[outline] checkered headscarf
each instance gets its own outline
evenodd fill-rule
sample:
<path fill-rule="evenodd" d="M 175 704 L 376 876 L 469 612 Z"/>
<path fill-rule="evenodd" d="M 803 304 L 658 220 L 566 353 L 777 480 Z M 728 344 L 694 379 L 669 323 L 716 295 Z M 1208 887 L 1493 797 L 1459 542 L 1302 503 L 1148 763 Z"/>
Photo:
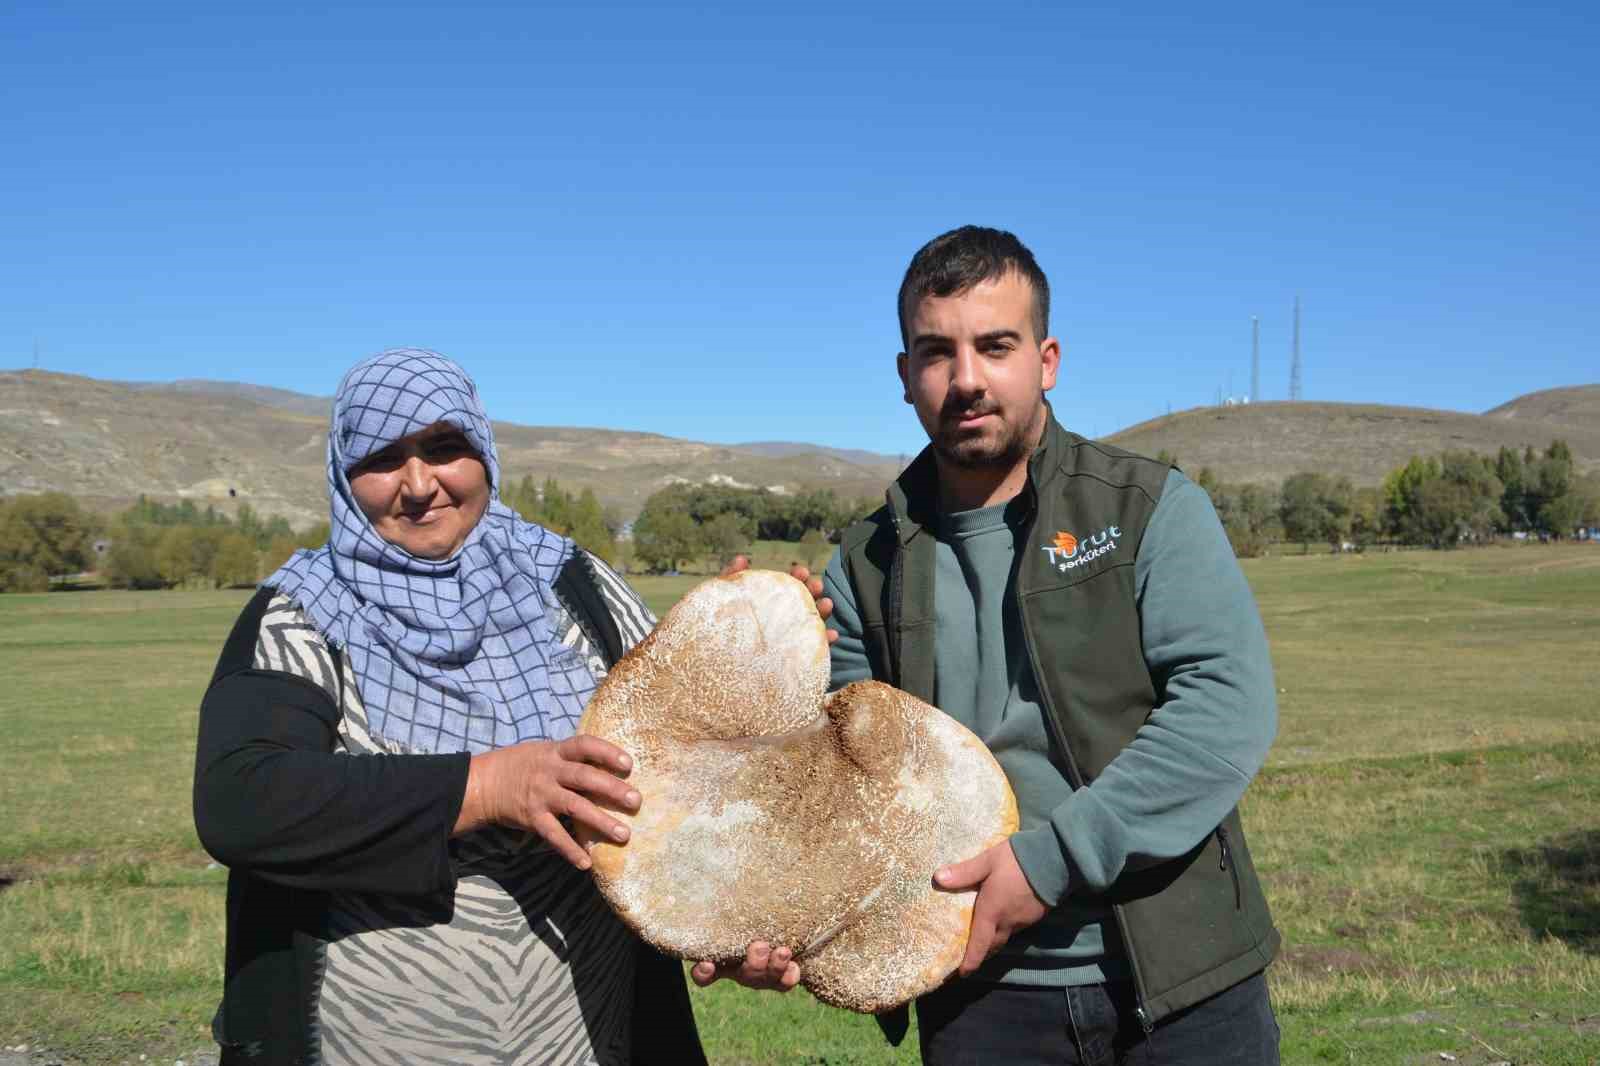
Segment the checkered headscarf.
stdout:
<path fill-rule="evenodd" d="M 294 599 L 331 643 L 347 652 L 372 730 L 417 752 L 480 752 L 531 739 L 559 740 L 571 735 L 596 682 L 579 655 L 559 645 L 550 619 L 554 578 L 577 548 L 570 540 L 522 519 L 499 499 L 500 472 L 490 425 L 472 380 L 454 363 L 432 351 L 395 348 L 361 362 L 346 374 L 336 394 L 327 450 L 332 533 L 326 546 L 298 552 L 263 583 Z M 346 471 L 395 440 L 443 420 L 461 429 L 485 463 L 492 495 L 488 508 L 461 548 L 446 560 L 416 558 L 377 534 L 351 494 Z"/>

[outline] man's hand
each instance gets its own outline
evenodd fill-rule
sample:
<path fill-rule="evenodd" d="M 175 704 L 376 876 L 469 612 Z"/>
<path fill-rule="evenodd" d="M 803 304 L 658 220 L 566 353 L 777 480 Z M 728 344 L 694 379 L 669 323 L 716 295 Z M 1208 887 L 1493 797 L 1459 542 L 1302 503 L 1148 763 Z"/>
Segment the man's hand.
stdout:
<path fill-rule="evenodd" d="M 821 578 L 812 577 L 807 567 L 796 564 L 789 571 L 790 575 L 804 584 L 814 599 L 820 617 L 825 623 L 832 613 L 833 605 L 832 599 L 823 595 L 823 584 Z M 838 639 L 838 631 L 831 629 L 826 629 L 826 639 L 830 645 Z"/>
<path fill-rule="evenodd" d="M 745 958 L 740 962 L 717 965 L 709 961 L 698 962 L 691 970 L 691 977 L 698 986 L 707 987 L 722 978 L 729 978 L 746 987 L 786 992 L 795 987 L 800 978 L 800 967 L 793 961 L 790 949 L 783 947 L 774 949 L 765 941 L 754 941 L 748 946 Z"/>
<path fill-rule="evenodd" d="M 934 875 L 935 887 L 949 891 L 977 890 L 967 950 L 959 968 L 960 976 L 968 976 L 997 951 L 1016 933 L 1038 922 L 1048 913 L 1049 907 L 1035 895 L 1017 861 L 1008 841 L 1002 841 L 971 859 L 941 868 Z"/>
<path fill-rule="evenodd" d="M 820 578 L 812 577 L 808 569 L 796 563 L 789 571 L 790 575 L 806 586 L 808 592 L 813 596 L 819 615 L 825 623 L 831 615 L 834 606 L 831 599 L 822 595 L 823 585 Z M 749 558 L 741 554 L 735 556 L 722 570 L 718 576 L 728 577 L 750 568 Z M 831 629 L 826 629 L 826 640 L 830 645 L 838 639 L 838 631 Z"/>

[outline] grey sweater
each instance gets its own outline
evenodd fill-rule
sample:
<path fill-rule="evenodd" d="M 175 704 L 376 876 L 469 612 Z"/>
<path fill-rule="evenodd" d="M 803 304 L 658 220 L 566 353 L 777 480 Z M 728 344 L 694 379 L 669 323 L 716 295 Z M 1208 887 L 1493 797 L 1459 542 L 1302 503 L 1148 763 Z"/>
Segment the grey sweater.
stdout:
<path fill-rule="evenodd" d="M 1205 492 L 1173 470 L 1141 541 L 1134 571 L 1144 653 L 1153 678 L 1168 678 L 1158 706 L 1130 744 L 1090 785 L 1074 792 L 1048 733 L 1022 637 L 1012 578 L 1021 524 L 1014 503 L 942 516 L 936 533 L 936 704 L 981 737 L 1001 764 L 1018 798 L 1021 825 L 1010 844 L 1035 893 L 1054 909 L 1042 922 L 1018 934 L 980 973 L 980 978 L 1018 984 L 1057 985 L 1093 983 L 1127 976 L 1116 927 L 1101 895 L 1124 870 L 1184 854 L 1211 832 L 1236 804 L 1263 761 L 1276 731 L 1275 692 L 1266 638 L 1250 592 Z M 824 573 L 825 594 L 835 601 L 830 625 L 841 634 L 831 651 L 833 688 L 870 677 L 858 613 L 837 552 Z"/>

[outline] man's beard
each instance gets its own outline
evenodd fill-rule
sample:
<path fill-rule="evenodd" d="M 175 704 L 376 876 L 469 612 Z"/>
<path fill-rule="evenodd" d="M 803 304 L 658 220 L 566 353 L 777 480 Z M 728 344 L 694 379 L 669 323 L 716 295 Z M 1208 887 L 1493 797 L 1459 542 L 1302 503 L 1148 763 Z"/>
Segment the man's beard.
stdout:
<path fill-rule="evenodd" d="M 964 414 L 973 413 L 960 407 L 948 407 L 941 414 L 938 431 L 931 437 L 935 452 L 948 464 L 961 469 L 976 470 L 987 468 L 1011 468 L 1028 455 L 1033 447 L 1033 424 L 1038 419 L 1030 418 L 1027 424 L 1016 424 L 997 418 L 1000 424 L 998 436 L 982 433 L 962 433 L 954 423 Z M 986 409 L 977 413 L 998 414 L 994 409 Z"/>

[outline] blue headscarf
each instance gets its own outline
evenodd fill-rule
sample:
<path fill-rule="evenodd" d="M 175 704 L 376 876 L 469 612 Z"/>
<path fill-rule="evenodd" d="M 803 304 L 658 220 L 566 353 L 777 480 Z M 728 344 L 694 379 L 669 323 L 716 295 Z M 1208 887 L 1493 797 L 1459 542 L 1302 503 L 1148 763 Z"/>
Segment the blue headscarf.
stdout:
<path fill-rule="evenodd" d="M 551 621 L 554 579 L 577 548 L 570 540 L 524 520 L 499 500 L 500 470 L 489 421 L 470 377 L 450 360 L 425 349 L 393 349 L 371 357 L 347 372 L 336 394 L 329 437 L 327 470 L 331 509 L 330 541 L 319 549 L 299 551 L 265 582 L 300 605 L 331 644 L 346 650 L 373 731 L 416 752 L 480 752 L 531 739 L 560 740 L 572 735 L 596 681 L 579 655 L 560 646 Z M 489 475 L 491 503 L 460 549 L 446 560 L 421 559 L 380 537 L 353 498 L 346 472 L 395 440 L 442 421 L 459 427 L 479 454 Z"/>

